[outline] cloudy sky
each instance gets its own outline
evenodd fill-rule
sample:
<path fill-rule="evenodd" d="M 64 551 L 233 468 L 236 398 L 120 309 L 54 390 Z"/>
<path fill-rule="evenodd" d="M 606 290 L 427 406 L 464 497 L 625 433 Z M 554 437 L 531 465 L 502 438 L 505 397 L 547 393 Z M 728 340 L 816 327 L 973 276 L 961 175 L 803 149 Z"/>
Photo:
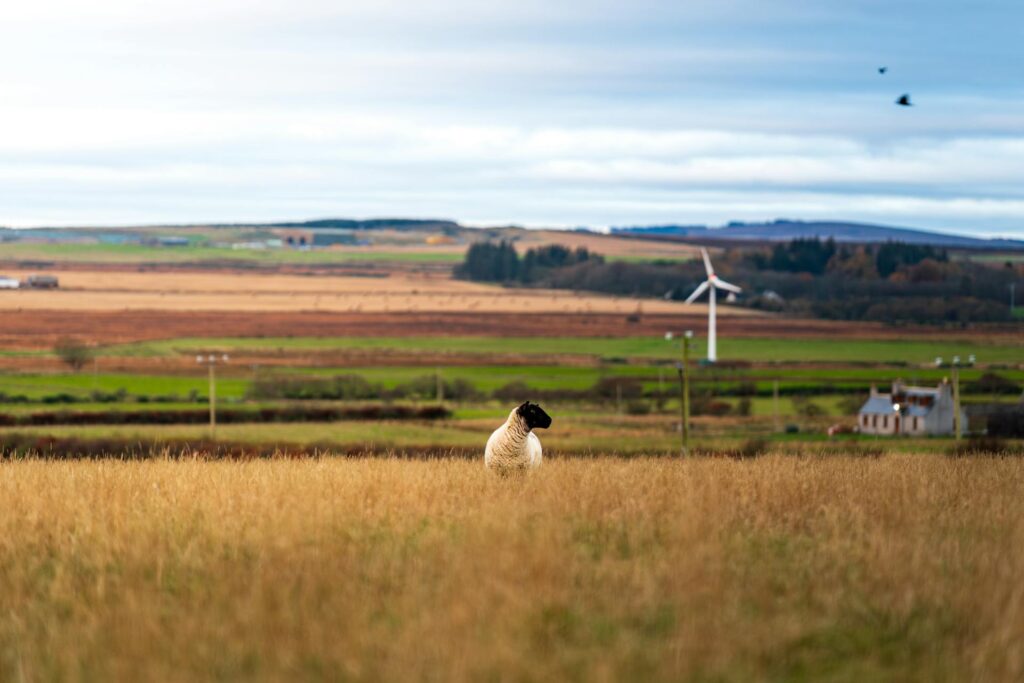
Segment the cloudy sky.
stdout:
<path fill-rule="evenodd" d="M 0 225 L 109 224 L 390 216 L 448 217 L 472 223 L 606 226 L 673 222 L 706 224 L 775 218 L 850 219 L 981 234 L 1024 236 L 1024 4 L 1014 0 L 892 2 L 879 0 L 652 0 L 610 1 L 197 0 L 8 2 L 0 12 Z M 913 109 L 893 105 L 902 92 L 912 93 Z"/>

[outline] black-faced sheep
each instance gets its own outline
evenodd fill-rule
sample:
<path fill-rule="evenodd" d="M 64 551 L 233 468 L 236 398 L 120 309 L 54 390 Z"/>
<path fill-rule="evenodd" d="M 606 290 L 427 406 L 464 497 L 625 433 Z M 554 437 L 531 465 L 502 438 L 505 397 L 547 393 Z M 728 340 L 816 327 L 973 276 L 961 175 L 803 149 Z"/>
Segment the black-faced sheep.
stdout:
<path fill-rule="evenodd" d="M 503 474 L 534 469 L 540 465 L 542 460 L 542 447 L 539 439 L 533 431 L 536 428 L 548 428 L 553 421 L 539 405 L 527 402 L 513 409 L 504 424 L 492 433 L 486 444 L 485 453 L 485 465 L 488 469 Z"/>

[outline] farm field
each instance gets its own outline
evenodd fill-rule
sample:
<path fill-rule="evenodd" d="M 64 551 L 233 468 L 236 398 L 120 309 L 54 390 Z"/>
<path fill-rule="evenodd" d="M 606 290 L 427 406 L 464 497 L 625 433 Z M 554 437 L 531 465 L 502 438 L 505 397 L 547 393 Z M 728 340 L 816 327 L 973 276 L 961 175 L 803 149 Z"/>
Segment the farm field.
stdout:
<path fill-rule="evenodd" d="M 0 497 L 20 514 L 0 517 L 0 679 L 7 680 L 558 680 L 739 681 L 764 680 L 1018 681 L 1024 674 L 1024 596 L 1019 589 L 1024 570 L 1024 460 L 888 454 L 880 457 L 768 456 L 747 461 L 596 458 L 547 462 L 542 474 L 522 481 L 496 479 L 475 462 L 338 459 L 217 462 L 199 460 L 7 462 L 0 468 Z"/>
<path fill-rule="evenodd" d="M 676 371 L 669 366 L 633 365 L 584 366 L 512 365 L 322 367 L 312 368 L 265 368 L 255 371 L 243 364 L 240 368 L 223 368 L 216 382 L 220 399 L 242 399 L 257 378 L 329 379 L 338 376 L 357 376 L 390 390 L 401 384 L 439 375 L 445 381 L 466 381 L 479 391 L 490 392 L 515 382 L 540 390 L 584 390 L 603 380 L 640 381 L 645 388 L 665 390 L 676 383 Z M 123 392 L 135 396 L 161 397 L 194 395 L 204 397 L 208 392 L 208 382 L 193 361 L 184 365 L 189 374 L 97 373 L 0 373 L 0 393 L 37 398 L 56 393 L 85 396 L 93 392 Z M 897 378 L 935 384 L 942 380 L 944 373 L 935 370 L 903 371 L 883 367 L 870 369 L 823 369 L 798 372 L 783 368 L 771 370 L 737 370 L 729 372 L 694 370 L 691 378 L 696 385 L 707 385 L 720 391 L 737 390 L 742 383 L 747 390 L 770 391 L 774 378 L 779 378 L 779 388 L 785 391 L 796 388 L 867 388 L 871 381 L 882 386 Z M 1024 381 L 1024 370 L 1000 370 L 1000 376 L 1013 381 Z M 969 385 L 983 374 L 980 368 L 961 372 L 961 380 Z"/>
<path fill-rule="evenodd" d="M 314 265 L 359 262 L 435 263 L 452 264 L 461 261 L 463 248 L 456 250 L 444 247 L 427 249 L 420 245 L 409 247 L 390 245 L 383 247 L 350 247 L 343 250 L 327 249 L 308 251 L 286 249 L 254 250 L 204 246 L 170 247 L 155 247 L 140 245 L 85 244 L 7 243 L 0 245 L 0 260 L 15 263 L 26 261 L 53 261 L 74 263 L 159 264 L 219 263 L 223 262 Z"/>
<path fill-rule="evenodd" d="M 232 351 L 381 350 L 447 352 L 456 355 L 518 354 L 523 355 L 587 355 L 599 358 L 629 358 L 674 359 L 679 355 L 679 344 L 666 342 L 663 336 L 606 338 L 543 337 L 360 337 L 196 338 L 172 339 L 111 347 L 103 350 L 106 355 L 166 355 L 188 353 L 195 349 L 214 349 Z M 1024 339 L 955 339 L 940 344 L 933 340 L 808 339 L 790 338 L 782 345 L 776 338 L 754 338 L 720 339 L 719 351 L 724 359 L 763 363 L 782 362 L 890 364 L 931 364 L 937 355 L 945 354 L 947 360 L 958 354 L 964 359 L 973 354 L 987 363 L 1024 363 Z M 706 351 L 706 340 L 696 336 L 691 347 L 694 358 L 700 358 Z"/>
<path fill-rule="evenodd" d="M 365 337 L 391 338 L 414 337 L 473 337 L 640 338 L 662 340 L 666 331 L 691 329 L 702 335 L 707 323 L 701 307 L 686 307 L 673 313 L 653 313 L 633 303 L 627 313 L 561 313 L 555 312 L 421 311 L 397 310 L 389 312 L 307 311 L 153 310 L 65 310 L 44 308 L 21 310 L 14 306 L 3 311 L 4 324 L 0 330 L 0 349 L 6 352 L 52 348 L 57 336 L 78 336 L 91 343 L 105 345 L 180 338 L 298 338 Z M 937 331 L 944 347 L 964 341 L 998 345 L 1020 345 L 1020 332 L 1010 325 L 938 331 L 928 327 L 903 327 L 779 317 L 771 315 L 738 315 L 719 317 L 720 338 L 818 339 L 853 342 L 861 340 L 935 342 Z"/>
<path fill-rule="evenodd" d="M 54 290 L 19 290 L 3 292 L 0 298 L 0 309 L 82 311 L 125 310 L 168 311 L 297 312 L 304 311 L 385 313 L 402 311 L 417 312 L 461 312 L 478 310 L 496 313 L 606 313 L 631 314 L 639 308 L 649 313 L 683 313 L 684 305 L 680 302 L 659 300 L 643 301 L 631 298 L 575 293 L 563 290 L 513 289 L 427 277 L 399 276 L 384 278 L 329 276 L 310 278 L 276 275 L 251 275 L 131 274 L 69 271 L 61 274 L 62 288 Z M 736 308 L 722 310 L 725 315 L 757 316 L 757 312 Z M 694 305 L 688 312 L 707 310 Z"/>
<path fill-rule="evenodd" d="M 467 239 L 448 244 L 428 244 L 428 238 L 437 234 L 432 232 L 375 230 L 361 232 L 362 238 L 374 243 L 366 245 L 349 245 L 325 249 L 301 250 L 287 248 L 271 249 L 237 249 L 212 245 L 219 241 L 245 241 L 245 229 L 238 226 L 230 229 L 217 228 L 209 229 L 184 228 L 172 232 L 189 235 L 190 242 L 188 246 L 163 247 L 134 244 L 111 244 L 18 242 L 0 243 L 0 262 L 43 261 L 77 264 L 178 264 L 304 265 L 308 266 L 356 263 L 374 263 L 404 265 L 454 264 L 460 262 L 471 241 Z M 582 247 L 601 254 L 610 260 L 688 260 L 699 256 L 699 251 L 691 245 L 629 238 L 617 236 L 559 231 L 506 228 L 491 232 L 514 241 L 523 250 L 557 244 L 574 249 Z"/>
<path fill-rule="evenodd" d="M 22 426 L 0 427 L 0 444 L 20 445 L 19 453 L 25 453 L 24 445 L 47 439 L 72 440 L 86 444 L 109 442 L 137 445 L 144 454 L 193 443 L 197 449 L 212 444 L 244 446 L 259 452 L 287 451 L 361 453 L 383 456 L 437 456 L 453 453 L 473 458 L 482 458 L 483 445 L 492 431 L 506 419 L 508 411 L 493 405 L 483 409 L 456 412 L 454 419 L 438 421 L 417 421 L 359 420 L 332 422 L 218 424 L 215 438 L 211 440 L 206 424 L 150 425 L 124 424 Z M 698 417 L 692 419 L 691 447 L 701 455 L 720 449 L 738 450 L 748 447 L 797 456 L 827 441 L 831 452 L 850 450 L 857 453 L 883 451 L 944 455 L 954 446 L 952 438 L 932 437 L 891 439 L 847 434 L 843 439 L 828 440 L 824 432 L 831 418 L 800 419 L 804 432 L 792 434 L 774 434 L 771 419 L 765 415 L 745 419 Z M 607 411 L 576 408 L 559 411 L 554 428 L 539 435 L 549 456 L 590 456 L 597 454 L 624 456 L 677 456 L 681 447 L 677 421 L 666 415 L 630 416 Z"/>
<path fill-rule="evenodd" d="M 52 245 L 0 245 L 2 273 L 25 278 L 32 254 L 61 279 L 61 290 L 0 293 L 0 501 L 18 513 L 0 518 L 0 680 L 572 680 L 587 681 L 1014 680 L 1022 677 L 1023 465 L 1021 441 L 989 441 L 1005 455 L 953 457 L 965 445 L 947 437 L 883 438 L 846 432 L 873 382 L 884 388 L 894 379 L 934 385 L 950 375 L 933 359 L 976 356 L 978 363 L 959 372 L 969 432 L 981 432 L 988 412 L 1016 402 L 1024 379 L 1024 339 L 1013 325 L 936 328 L 797 319 L 722 306 L 718 366 L 703 366 L 706 308 L 676 302 L 502 287 L 452 280 L 447 271 L 466 245 L 451 244 L 427 251 L 400 233 L 392 243 L 351 250 L 269 253 L 203 247 L 52 249 Z M 500 481 L 481 467 L 483 444 L 515 403 L 539 399 L 555 420 L 542 439 L 546 463 L 531 477 Z M 679 456 L 678 341 L 664 336 L 693 329 L 691 459 Z M 574 243 L 622 260 L 649 260 L 657 243 L 571 234 Z M 231 354 L 216 370 L 217 428 L 208 427 L 208 378 L 196 355 Z M 66 336 L 85 342 L 85 357 L 74 372 L 57 348 Z M 520 248 L 567 236 L 540 231 L 521 234 Z M 653 257 L 692 259 L 693 247 L 679 244 Z"/>

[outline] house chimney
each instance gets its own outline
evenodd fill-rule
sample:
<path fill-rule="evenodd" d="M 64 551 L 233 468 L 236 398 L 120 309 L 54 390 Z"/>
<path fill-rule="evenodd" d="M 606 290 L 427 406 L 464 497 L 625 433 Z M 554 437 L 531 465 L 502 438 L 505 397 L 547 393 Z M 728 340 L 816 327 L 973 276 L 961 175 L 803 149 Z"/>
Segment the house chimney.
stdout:
<path fill-rule="evenodd" d="M 872 383 L 870 389 L 870 396 L 872 397 L 876 397 L 878 393 L 877 387 L 877 383 Z"/>

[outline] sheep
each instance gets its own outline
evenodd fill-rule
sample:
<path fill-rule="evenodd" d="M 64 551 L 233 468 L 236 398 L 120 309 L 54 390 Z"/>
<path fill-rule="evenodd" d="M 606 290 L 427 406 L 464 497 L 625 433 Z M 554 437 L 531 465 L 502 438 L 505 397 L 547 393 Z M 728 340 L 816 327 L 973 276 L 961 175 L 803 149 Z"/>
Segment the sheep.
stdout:
<path fill-rule="evenodd" d="M 484 461 L 487 468 L 499 474 L 507 474 L 515 472 L 523 472 L 537 468 L 542 462 L 542 447 L 539 439 L 532 430 L 536 428 L 548 428 L 553 421 L 540 406 L 527 401 L 513 409 L 505 423 L 492 433 L 486 444 Z"/>

